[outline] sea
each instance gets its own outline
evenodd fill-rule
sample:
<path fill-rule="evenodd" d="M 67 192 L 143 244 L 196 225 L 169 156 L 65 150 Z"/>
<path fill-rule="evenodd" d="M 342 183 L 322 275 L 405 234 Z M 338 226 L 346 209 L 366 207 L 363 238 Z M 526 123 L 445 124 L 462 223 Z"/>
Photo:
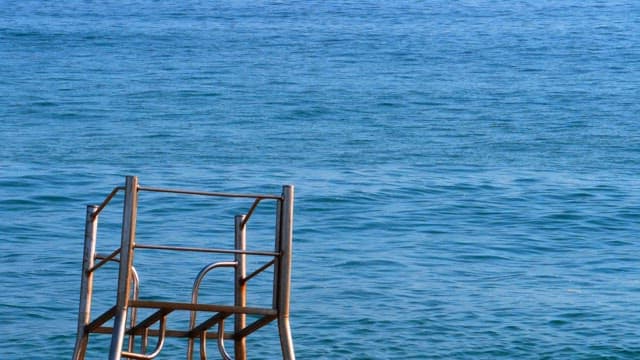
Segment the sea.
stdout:
<path fill-rule="evenodd" d="M 0 359 L 71 359 L 76 336 L 86 204 L 98 204 L 129 175 L 138 176 L 142 186 L 279 195 L 283 184 L 295 185 L 291 326 L 297 359 L 640 359 L 640 1 L 618 0 L 304 1 L 0 0 Z M 160 194 L 140 194 L 138 241 L 187 246 L 233 247 L 233 216 L 247 211 L 251 202 Z M 199 253 L 187 257 L 148 252 L 135 258 L 140 274 L 141 297 L 189 299 L 198 267 L 212 260 Z M 100 216 L 98 250 L 108 254 L 119 244 L 122 198 L 119 193 Z M 249 359 L 281 359 L 276 326 L 271 324 L 248 337 Z M 267 203 L 248 228 L 248 248 L 272 249 L 272 210 Z M 116 299 L 109 287 L 115 270 L 106 266 L 94 293 L 94 317 Z M 202 296 L 229 298 L 223 290 L 231 272 L 223 270 L 205 281 Z M 87 359 L 106 359 L 109 335 L 91 335 Z M 249 286 L 249 301 L 269 302 L 269 273 Z M 185 341 L 170 339 L 158 359 L 185 358 Z M 210 358 L 218 358 L 215 341 L 208 344 Z"/>

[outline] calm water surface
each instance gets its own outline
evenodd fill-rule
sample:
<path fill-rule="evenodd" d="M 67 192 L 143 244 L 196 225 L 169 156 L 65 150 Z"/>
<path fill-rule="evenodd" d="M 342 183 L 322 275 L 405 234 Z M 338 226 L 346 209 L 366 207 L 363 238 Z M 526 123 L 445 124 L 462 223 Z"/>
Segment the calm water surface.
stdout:
<path fill-rule="evenodd" d="M 459 1 L 407 1 L 388 3 L 364 1 L 155 2 L 149 1 L 0 1 L 0 287 L 0 359 L 69 359 L 74 345 L 85 205 L 98 202 L 128 174 L 138 175 L 144 185 L 224 191 L 279 192 L 280 184 L 293 183 L 297 190 L 292 320 L 297 356 L 304 359 L 640 359 L 640 129 L 638 115 L 640 111 L 640 7 L 633 1 Z M 146 238 L 175 238 L 193 242 L 222 239 L 238 203 L 228 209 L 190 199 L 185 203 L 149 197 L 139 236 Z M 280 355 L 272 326 L 250 339 L 249 354 L 256 359 L 275 359 Z M 162 265 L 167 259 L 147 259 L 176 297 L 190 288 Z M 106 244 L 117 239 L 117 205 L 100 229 Z M 158 359 L 176 359 L 184 354 L 184 344 L 175 341 Z M 99 337 L 91 358 L 102 359 Z"/>

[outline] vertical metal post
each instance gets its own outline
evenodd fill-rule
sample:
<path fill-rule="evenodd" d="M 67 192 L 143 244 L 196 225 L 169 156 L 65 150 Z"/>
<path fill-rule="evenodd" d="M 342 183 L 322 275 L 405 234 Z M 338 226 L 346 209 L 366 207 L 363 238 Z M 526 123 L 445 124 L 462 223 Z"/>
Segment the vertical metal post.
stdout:
<path fill-rule="evenodd" d="M 77 338 L 73 358 L 75 360 L 84 360 L 89 335 L 86 331 L 86 326 L 90 323 L 91 313 L 92 292 L 93 284 L 93 272 L 88 271 L 94 266 L 95 256 L 98 217 L 93 215 L 99 206 L 94 205 L 88 205 L 86 212 L 84 246 L 79 308 L 78 319 L 78 327 Z"/>
<path fill-rule="evenodd" d="M 278 244 L 280 254 L 277 268 L 278 278 L 277 306 L 278 314 L 278 324 L 283 360 L 295 360 L 295 354 L 289 320 L 289 313 L 292 256 L 293 224 L 294 187 L 290 185 L 283 186 L 281 207 L 280 211 Z"/>
<path fill-rule="evenodd" d="M 109 356 L 109 360 L 120 360 L 126 327 L 126 321 L 131 282 L 131 268 L 133 264 L 133 249 L 135 242 L 138 190 L 138 178 L 134 176 L 126 176 L 121 242 L 116 308 Z"/>
<path fill-rule="evenodd" d="M 246 254 L 236 253 L 235 258 L 236 263 L 235 270 L 235 286 L 234 293 L 235 301 L 235 306 L 246 307 L 246 296 L 247 286 L 245 281 L 246 273 Z M 246 250 L 246 224 L 243 224 L 246 215 L 237 215 L 235 218 L 235 250 Z M 246 337 L 234 338 L 234 354 L 235 360 L 246 360 L 247 356 L 246 349 Z M 237 334 L 246 326 L 246 314 L 240 313 L 234 314 L 234 333 Z"/>
<path fill-rule="evenodd" d="M 280 283 L 279 270 L 281 261 L 281 257 L 277 256 L 275 259 L 273 274 L 273 283 L 272 306 L 273 309 L 278 310 L 278 303 Z M 282 203 L 283 201 L 279 199 L 276 204 L 275 229 L 275 242 L 274 251 L 280 254 L 281 232 L 281 225 Z"/>

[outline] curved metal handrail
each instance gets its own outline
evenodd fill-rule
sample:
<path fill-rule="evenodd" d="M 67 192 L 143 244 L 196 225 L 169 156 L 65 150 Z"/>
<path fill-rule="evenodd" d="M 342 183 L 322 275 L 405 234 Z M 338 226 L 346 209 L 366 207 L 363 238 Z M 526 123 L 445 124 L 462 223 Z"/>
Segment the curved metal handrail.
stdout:
<path fill-rule="evenodd" d="M 201 357 L 200 355 L 201 360 L 206 360 L 207 358 L 206 342 L 207 338 L 207 331 L 205 330 L 201 333 L 200 340 L 200 351 Z"/>
<path fill-rule="evenodd" d="M 133 297 L 134 301 L 138 299 L 139 289 L 139 282 L 140 284 L 138 272 L 134 266 L 131 267 L 132 271 L 132 280 L 134 284 Z M 105 256 L 100 254 L 96 254 L 94 258 L 106 261 L 108 261 L 120 262 L 120 258 L 113 258 L 111 253 L 109 256 Z M 92 270 L 95 270 L 95 266 L 94 269 Z"/>
<path fill-rule="evenodd" d="M 209 264 L 203 267 L 196 277 L 193 284 L 192 293 L 191 303 L 196 304 L 198 303 L 198 295 L 200 286 L 205 276 L 212 270 L 216 268 L 225 267 L 233 267 L 237 266 L 237 261 L 227 261 L 225 262 L 218 262 Z M 192 359 L 193 355 L 193 351 L 194 339 L 190 338 L 188 341 L 188 345 L 187 352 L 188 359 Z M 195 327 L 197 312 L 191 310 L 190 315 L 189 328 L 192 329 Z M 201 337 L 201 357 L 206 358 L 206 345 L 202 345 L 206 340 L 206 334 L 204 338 Z"/>
<path fill-rule="evenodd" d="M 166 314 L 160 318 L 160 332 L 157 345 L 153 352 L 150 354 L 139 354 L 127 351 L 122 351 L 121 354 L 124 357 L 130 358 L 132 359 L 149 360 L 153 359 L 159 355 L 164 345 L 166 336 Z"/>
<path fill-rule="evenodd" d="M 223 359 L 224 360 L 233 360 L 227 352 L 224 345 L 224 319 L 222 319 L 218 324 L 218 334 L 217 339 L 218 349 Z"/>
<path fill-rule="evenodd" d="M 95 266 L 88 271 L 95 271 L 95 270 L 107 262 L 111 261 L 120 263 L 120 258 L 115 258 L 120 249 L 119 249 L 107 256 L 99 254 L 95 254 L 95 259 L 98 259 L 102 260 L 99 266 Z M 138 272 L 134 266 L 131 267 L 132 273 L 132 280 L 134 287 L 132 293 L 132 297 L 135 301 L 139 299 L 140 283 Z M 130 326 L 134 328 L 137 318 L 137 308 L 131 308 L 131 313 Z M 131 333 L 129 343 L 129 351 L 133 351 L 135 335 Z M 146 344 L 146 334 L 144 339 Z M 142 347 L 146 350 L 146 345 Z"/>

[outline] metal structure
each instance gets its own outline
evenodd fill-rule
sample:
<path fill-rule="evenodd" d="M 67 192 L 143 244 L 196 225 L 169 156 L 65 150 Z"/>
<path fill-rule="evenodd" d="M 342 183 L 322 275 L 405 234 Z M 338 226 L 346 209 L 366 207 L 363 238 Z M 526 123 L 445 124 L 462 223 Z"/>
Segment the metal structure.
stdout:
<path fill-rule="evenodd" d="M 200 344 L 200 359 L 207 359 L 207 339 L 216 340 L 221 359 L 231 360 L 225 348 L 224 340 L 232 340 L 234 344 L 234 356 L 236 360 L 247 360 L 246 337 L 272 321 L 277 321 L 283 360 L 294 360 L 295 356 L 289 322 L 294 190 L 293 186 L 284 185 L 281 195 L 262 195 L 221 193 L 155 188 L 140 186 L 136 176 L 127 176 L 125 186 L 116 187 L 100 205 L 87 206 L 85 238 L 78 322 L 78 331 L 73 360 L 84 360 L 91 334 L 111 334 L 109 360 L 130 359 L 155 359 L 162 350 L 167 337 L 185 338 L 187 342 L 187 359 L 192 360 L 196 338 Z M 253 203 L 246 214 L 235 216 L 235 243 L 232 249 L 166 246 L 136 243 L 136 229 L 138 193 L 142 191 L 217 197 L 253 199 Z M 204 266 L 194 280 L 191 301 L 187 303 L 145 300 L 140 297 L 138 276 L 134 266 L 134 252 L 146 249 L 230 254 L 234 260 L 212 263 Z M 107 256 L 96 254 L 98 215 L 119 191 L 124 191 L 124 205 L 120 246 Z M 251 216 L 262 201 L 276 201 L 275 228 L 275 245 L 273 250 L 246 250 L 246 228 Z M 198 294 L 201 282 L 210 271 L 220 267 L 234 268 L 234 305 L 198 303 Z M 119 267 L 115 304 L 99 316 L 92 318 L 91 313 L 94 273 L 108 262 L 117 262 Z M 273 298 L 271 307 L 246 307 L 247 284 L 251 279 L 269 268 L 273 268 Z M 190 315 L 189 327 L 185 329 L 173 329 L 168 325 L 170 314 L 187 311 Z M 253 255 L 271 258 L 251 274 L 247 274 L 247 256 Z M 151 315 L 138 322 L 137 309 L 151 309 Z M 147 347 L 149 336 L 157 337 L 155 349 L 149 351 Z M 225 332 L 225 320 L 233 316 L 233 331 Z M 247 325 L 247 314 L 257 319 Z M 207 315 L 205 320 L 197 322 L 198 314 Z M 111 327 L 104 325 L 112 318 L 114 323 Z M 216 331 L 210 335 L 209 330 L 215 327 Z"/>

